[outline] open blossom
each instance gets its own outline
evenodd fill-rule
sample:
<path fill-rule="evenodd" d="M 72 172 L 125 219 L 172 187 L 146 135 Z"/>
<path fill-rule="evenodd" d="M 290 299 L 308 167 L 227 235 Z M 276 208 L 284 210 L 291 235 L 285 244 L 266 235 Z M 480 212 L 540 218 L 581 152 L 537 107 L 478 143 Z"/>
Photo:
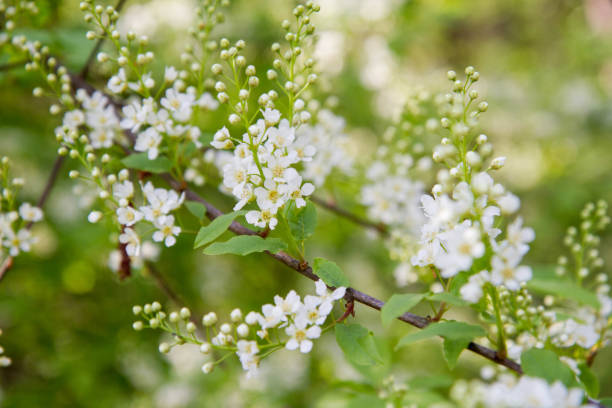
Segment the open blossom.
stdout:
<path fill-rule="evenodd" d="M 153 233 L 153 240 L 156 242 L 164 242 L 167 248 L 173 246 L 176 242 L 176 236 L 181 232 L 181 228 L 174 225 L 174 216 L 170 215 L 166 216 L 160 216 L 154 223 L 156 228 L 159 230 Z"/>
<path fill-rule="evenodd" d="M 33 206 L 28 203 L 23 203 L 19 208 L 19 214 L 24 221 L 33 222 L 37 222 L 43 219 L 43 214 L 42 210 L 38 207 Z"/>
<path fill-rule="evenodd" d="M 494 255 L 491 261 L 492 270 L 491 271 L 491 281 L 495 286 L 503 285 L 510 290 L 518 290 L 523 282 L 530 280 L 532 276 L 531 268 L 523 265 L 519 266 L 522 256 L 519 251 L 511 247 L 508 247 L 499 254 Z"/>
<path fill-rule="evenodd" d="M 295 323 L 288 326 L 285 330 L 290 337 L 286 344 L 286 348 L 289 350 L 294 350 L 299 348 L 300 352 L 305 353 L 310 352 L 313 346 L 312 340 L 321 336 L 321 329 L 318 325 L 307 327 L 307 321 L 304 319 L 298 319 Z"/>
<path fill-rule="evenodd" d="M 259 359 L 257 355 L 259 351 L 258 344 L 254 341 L 240 340 L 236 343 L 237 349 L 236 354 L 237 354 L 244 370 L 247 371 L 247 377 L 250 377 L 256 374 L 259 364 Z"/>
<path fill-rule="evenodd" d="M 128 227 L 123 230 L 123 232 L 119 237 L 119 242 L 125 245 L 127 256 L 140 256 L 140 239 L 136 232 L 131 228 Z"/>
<path fill-rule="evenodd" d="M 479 258 L 484 255 L 485 247 L 480 238 L 480 232 L 478 228 L 471 225 L 471 221 L 465 221 L 451 230 L 440 234 L 439 238 L 442 244 L 443 249 L 435 259 L 434 264 L 440 269 L 442 277 L 449 278 L 455 275 L 460 271 L 467 270 L 471 267 L 473 260 Z"/>
<path fill-rule="evenodd" d="M 18 255 L 21 252 L 29 252 L 34 241 L 34 237 L 33 237 L 28 229 L 22 229 L 15 233 L 10 229 L 5 232 L 4 241 L 3 245 L 9 249 L 9 254 L 14 257 Z"/>
<path fill-rule="evenodd" d="M 133 208 L 128 206 L 129 207 L 119 207 L 116 212 L 118 220 L 120 224 L 128 226 L 132 226 L 143 218 L 143 214 Z"/>
<path fill-rule="evenodd" d="M 136 140 L 134 147 L 135 150 L 141 152 L 147 152 L 149 160 L 153 160 L 157 158 L 159 154 L 159 145 L 161 144 L 162 138 L 156 129 L 152 127 L 150 127 L 143 132 L 139 133 Z"/>

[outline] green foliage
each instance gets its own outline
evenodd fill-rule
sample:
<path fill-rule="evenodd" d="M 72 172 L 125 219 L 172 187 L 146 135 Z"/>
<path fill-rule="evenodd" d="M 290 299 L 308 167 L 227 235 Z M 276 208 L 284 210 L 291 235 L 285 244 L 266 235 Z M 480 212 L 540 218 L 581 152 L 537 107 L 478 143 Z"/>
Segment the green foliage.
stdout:
<path fill-rule="evenodd" d="M 523 370 L 526 375 L 546 379 L 550 384 L 556 381 L 560 381 L 567 386 L 576 386 L 576 382 L 574 374 L 572 370 L 560 360 L 558 356 L 553 351 L 544 349 L 530 349 L 523 352 L 521 356 L 521 363 Z"/>
<path fill-rule="evenodd" d="M 224 242 L 216 242 L 205 248 L 203 252 L 208 255 L 220 255 L 224 254 L 247 255 L 256 252 L 268 251 L 272 253 L 276 253 L 286 249 L 286 243 L 277 238 L 271 238 L 265 239 L 256 235 L 244 236 L 236 236 Z"/>
<path fill-rule="evenodd" d="M 580 375 L 578 377 L 579 381 L 588 394 L 588 395 L 596 399 L 599 394 L 600 388 L 599 381 L 596 375 L 587 364 L 582 363 L 577 366 L 580 371 Z"/>
<path fill-rule="evenodd" d="M 536 276 L 527 283 L 527 287 L 534 292 L 545 294 L 552 294 L 564 298 L 574 300 L 585 305 L 591 306 L 595 308 L 599 308 L 599 301 L 595 294 L 579 286 L 575 283 L 567 279 L 554 276 Z"/>
<path fill-rule="evenodd" d="M 173 168 L 173 163 L 166 156 L 160 156 L 153 160 L 148 159 L 147 153 L 134 153 L 122 159 L 122 163 L 129 168 L 157 174 L 169 172 Z"/>
<path fill-rule="evenodd" d="M 236 218 L 246 213 L 246 211 L 238 211 L 226 214 L 225 214 L 216 218 L 208 225 L 200 228 L 194 242 L 194 250 L 208 244 L 216 239 L 224 233 Z"/>
<path fill-rule="evenodd" d="M 186 201 L 184 204 L 187 208 L 190 213 L 195 216 L 198 220 L 203 221 L 207 211 L 205 206 L 201 203 L 194 201 Z"/>
<path fill-rule="evenodd" d="M 342 350 L 347 360 L 359 366 L 370 366 L 382 363 L 382 359 L 376 345 L 373 333 L 362 326 L 358 324 L 338 324 L 335 328 L 336 340 L 339 346 Z"/>
<path fill-rule="evenodd" d="M 385 304 L 381 310 L 381 318 L 384 325 L 388 326 L 393 320 L 407 312 L 419 303 L 427 294 L 394 294 Z"/>
<path fill-rule="evenodd" d="M 453 321 L 448 321 L 430 324 L 420 331 L 409 334 L 403 337 L 396 346 L 396 350 L 418 341 L 440 336 L 444 339 L 444 356 L 450 368 L 454 367 L 461 352 L 474 338 L 484 336 L 486 333 L 482 327 L 461 322 Z"/>
<path fill-rule="evenodd" d="M 338 265 L 331 261 L 327 260 L 323 258 L 315 258 L 312 268 L 314 273 L 325 282 L 328 286 L 335 287 L 342 287 L 340 286 L 348 287 L 350 286 L 350 282 L 341 269 Z"/>
<path fill-rule="evenodd" d="M 297 242 L 302 242 L 309 238 L 314 233 L 317 222 L 317 213 L 315 205 L 310 201 L 308 201 L 306 207 L 298 208 L 292 203 L 289 204 L 285 214 L 292 235 Z"/>

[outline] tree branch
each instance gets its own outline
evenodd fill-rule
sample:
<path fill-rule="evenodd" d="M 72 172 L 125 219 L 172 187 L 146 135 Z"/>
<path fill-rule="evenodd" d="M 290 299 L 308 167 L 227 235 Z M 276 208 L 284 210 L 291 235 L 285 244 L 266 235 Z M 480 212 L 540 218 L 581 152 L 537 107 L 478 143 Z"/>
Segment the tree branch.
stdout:
<path fill-rule="evenodd" d="M 484 357 L 492 361 L 497 364 L 504 366 L 519 374 L 523 374 L 520 364 L 508 358 L 500 358 L 495 350 L 486 347 L 472 342 L 466 347 L 471 351 Z M 223 213 L 196 193 L 189 189 L 183 189 L 181 183 L 176 180 L 168 174 L 162 176 L 174 190 L 184 191 L 187 199 L 193 201 L 199 202 L 205 206 L 207 217 L 212 220 L 224 214 Z M 272 253 L 265 251 L 268 255 L 276 259 L 302 275 L 314 281 L 319 279 L 308 264 L 298 260 L 285 252 Z M 353 288 L 348 288 L 349 296 L 356 301 L 372 308 L 379 311 L 384 306 L 384 302 L 378 299 Z M 424 328 L 431 322 L 427 318 L 410 313 L 406 313 L 398 318 L 400 320 L 418 328 Z M 238 235 L 256 235 L 256 231 L 249 229 L 234 220 L 228 229 Z"/>
<path fill-rule="evenodd" d="M 324 208 L 336 214 L 345 218 L 354 223 L 362 226 L 367 228 L 374 229 L 382 235 L 387 236 L 388 234 L 387 226 L 382 223 L 376 223 L 361 217 L 348 211 L 338 207 L 336 203 L 319 198 L 315 196 L 310 197 L 311 201 L 323 208 Z"/>

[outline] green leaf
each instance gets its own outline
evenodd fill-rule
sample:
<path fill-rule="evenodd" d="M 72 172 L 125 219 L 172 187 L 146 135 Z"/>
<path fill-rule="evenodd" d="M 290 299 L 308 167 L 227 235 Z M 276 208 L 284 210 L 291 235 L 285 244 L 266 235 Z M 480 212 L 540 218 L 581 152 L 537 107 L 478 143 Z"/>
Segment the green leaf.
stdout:
<path fill-rule="evenodd" d="M 582 363 L 577 366 L 580 371 L 580 375 L 578 377 L 580 382 L 583 386 L 589 396 L 593 398 L 597 398 L 600 390 L 600 386 L 599 381 L 597 377 L 586 363 Z"/>
<path fill-rule="evenodd" d="M 445 389 L 450 387 L 454 382 L 454 378 L 450 376 L 442 374 L 437 375 L 427 376 L 418 376 L 413 378 L 408 381 L 408 385 L 412 388 L 430 389 L 434 388 L 438 388 Z"/>
<path fill-rule="evenodd" d="M 201 247 L 213 241 L 226 231 L 236 217 L 246 214 L 246 211 L 237 211 L 231 213 L 225 214 L 216 218 L 209 224 L 207 226 L 201 227 L 194 241 L 194 249 Z"/>
<path fill-rule="evenodd" d="M 419 303 L 425 296 L 425 294 L 394 294 L 384 305 L 381 310 L 381 318 L 384 325 L 388 325 L 396 318 L 407 312 Z"/>
<path fill-rule="evenodd" d="M 448 364 L 449 368 L 453 369 L 460 354 L 475 337 L 485 336 L 486 332 L 482 327 L 461 322 L 452 321 L 447 322 L 433 323 L 429 325 L 422 330 L 403 337 L 399 342 L 395 349 L 403 347 L 414 342 L 426 339 L 433 337 L 440 336 L 444 338 L 444 356 Z"/>
<path fill-rule="evenodd" d="M 198 220 L 203 220 L 206 214 L 207 210 L 206 211 L 206 206 L 201 203 L 194 201 L 187 201 L 186 200 L 185 205 L 190 213 L 194 215 Z"/>
<path fill-rule="evenodd" d="M 289 205 L 286 212 L 286 218 L 293 236 L 298 242 L 302 242 L 311 236 L 314 232 L 317 222 L 317 214 L 315 205 L 312 202 L 308 201 L 306 207 L 298 208 L 293 204 Z"/>
<path fill-rule="evenodd" d="M 459 356 L 464 349 L 468 346 L 472 339 L 470 338 L 460 338 L 458 339 L 444 339 L 443 346 L 444 356 L 446 361 L 448 365 L 451 370 L 455 367 Z"/>
<path fill-rule="evenodd" d="M 335 326 L 335 332 L 337 343 L 344 353 L 347 360 L 357 365 L 361 365 L 370 366 L 382 363 L 382 359 L 376 345 L 373 334 L 364 327 L 358 324 L 339 324 Z"/>
<path fill-rule="evenodd" d="M 334 287 L 341 287 L 339 286 L 349 287 L 350 283 L 348 279 L 344 274 L 340 267 L 332 261 L 327 260 L 323 258 L 315 258 L 313 266 L 313 272 L 320 278 L 329 286 Z"/>
<path fill-rule="evenodd" d="M 465 306 L 470 304 L 461 298 L 450 293 L 444 292 L 440 293 L 434 293 L 427 297 L 430 300 L 444 302 L 451 305 L 458 306 Z"/>
<path fill-rule="evenodd" d="M 521 363 L 524 373 L 529 376 L 542 378 L 552 383 L 558 380 L 568 387 L 577 385 L 573 371 L 567 365 L 560 361 L 559 357 L 552 350 L 538 349 L 530 349 L 522 353 L 521 358 Z"/>
<path fill-rule="evenodd" d="M 583 288 L 570 280 L 560 278 L 556 276 L 536 276 L 527 282 L 527 288 L 535 292 L 543 294 L 552 294 L 564 298 L 574 300 L 578 302 L 592 307 L 598 309 L 600 305 L 597 295 Z"/>
<path fill-rule="evenodd" d="M 268 251 L 272 253 L 278 252 L 287 248 L 287 244 L 278 238 L 271 238 L 265 239 L 256 235 L 242 235 L 234 237 L 227 241 L 223 242 L 216 242 L 205 248 L 203 252 L 208 255 L 234 254 L 239 255 L 247 255 L 256 252 Z"/>
<path fill-rule="evenodd" d="M 162 173 L 169 172 L 173 166 L 171 161 L 166 157 L 160 156 L 153 160 L 149 160 L 146 152 L 142 153 L 131 154 L 120 161 L 129 168 L 135 169 L 152 173 Z"/>

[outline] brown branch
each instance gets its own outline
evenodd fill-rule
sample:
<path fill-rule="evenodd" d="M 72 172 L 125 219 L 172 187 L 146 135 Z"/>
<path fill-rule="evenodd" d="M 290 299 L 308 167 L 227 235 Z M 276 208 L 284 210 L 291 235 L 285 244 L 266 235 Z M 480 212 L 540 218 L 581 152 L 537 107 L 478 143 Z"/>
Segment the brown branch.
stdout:
<path fill-rule="evenodd" d="M 336 203 L 319 198 L 313 195 L 310 199 L 316 204 L 354 223 L 367 228 L 373 229 L 384 236 L 388 236 L 388 231 L 386 226 L 382 223 L 376 223 L 361 217 L 342 208 L 337 205 Z"/>
<path fill-rule="evenodd" d="M 161 273 L 157 268 L 154 263 L 150 261 L 146 261 L 145 264 L 150 274 L 153 278 L 158 286 L 164 293 L 167 297 L 171 299 L 177 306 L 181 306 L 185 304 L 185 303 L 181 298 L 170 286 L 164 277 Z"/>
<path fill-rule="evenodd" d="M 500 358 L 495 350 L 486 347 L 472 342 L 466 347 L 471 351 L 508 368 L 522 375 L 522 370 L 520 364 L 508 358 Z M 172 188 L 180 191 L 184 191 L 187 199 L 199 202 L 205 206 L 207 217 L 212 220 L 224 214 L 223 213 L 196 193 L 189 189 L 181 190 L 181 183 L 167 174 L 162 176 L 169 184 Z M 276 259 L 306 277 L 314 281 L 320 279 L 314 273 L 311 267 L 306 263 L 294 258 L 285 252 L 281 251 L 277 253 L 265 252 L 270 256 Z M 381 310 L 385 302 L 352 288 L 348 288 L 347 292 L 347 296 L 358 302 L 377 310 Z M 419 328 L 424 328 L 431 322 L 427 318 L 410 313 L 405 313 L 397 319 Z M 258 233 L 234 221 L 228 229 L 238 235 L 254 235 Z"/>

